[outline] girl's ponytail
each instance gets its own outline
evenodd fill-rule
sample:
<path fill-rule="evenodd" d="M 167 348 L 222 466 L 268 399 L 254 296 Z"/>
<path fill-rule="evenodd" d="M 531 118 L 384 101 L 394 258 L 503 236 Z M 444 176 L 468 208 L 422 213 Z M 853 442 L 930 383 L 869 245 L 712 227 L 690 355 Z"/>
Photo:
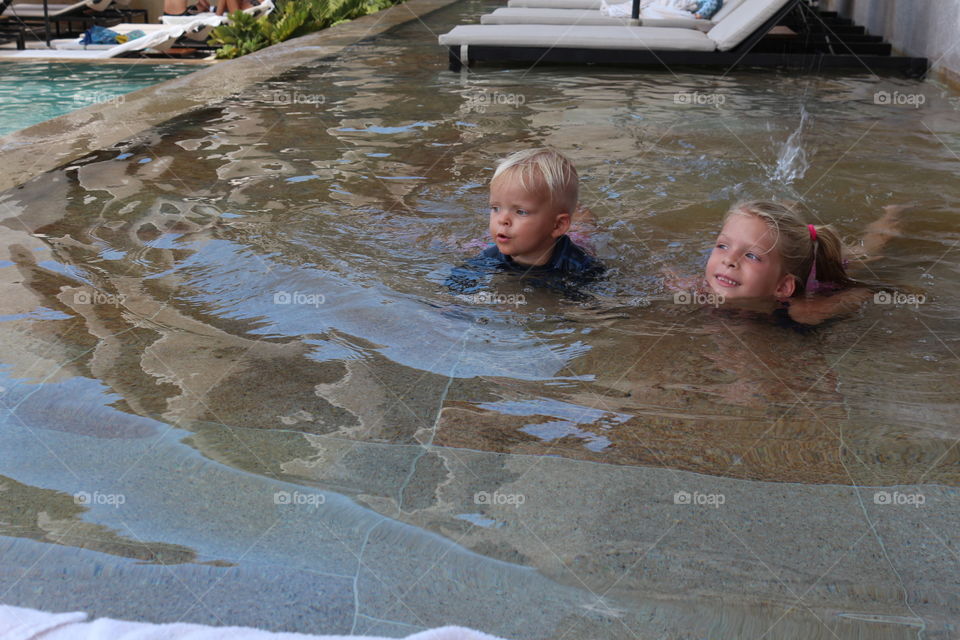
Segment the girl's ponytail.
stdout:
<path fill-rule="evenodd" d="M 850 287 L 857 283 L 846 274 L 843 242 L 833 229 L 827 225 L 812 225 L 807 225 L 809 237 L 810 251 L 804 267 L 808 269 L 806 279 L 802 280 L 798 277 L 798 284 L 796 293 L 808 292 L 813 293 L 820 291 Z"/>

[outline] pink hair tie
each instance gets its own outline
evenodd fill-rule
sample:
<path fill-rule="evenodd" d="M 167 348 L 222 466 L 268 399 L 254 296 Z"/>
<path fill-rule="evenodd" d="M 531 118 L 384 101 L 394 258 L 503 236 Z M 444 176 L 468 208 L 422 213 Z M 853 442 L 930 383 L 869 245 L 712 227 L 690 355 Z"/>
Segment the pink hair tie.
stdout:
<path fill-rule="evenodd" d="M 816 277 L 816 245 L 817 235 L 815 227 L 813 224 L 807 224 L 811 239 L 811 240 L 814 245 L 813 258 L 810 271 L 805 286 L 805 291 L 812 293 L 817 292 L 821 287 Z"/>

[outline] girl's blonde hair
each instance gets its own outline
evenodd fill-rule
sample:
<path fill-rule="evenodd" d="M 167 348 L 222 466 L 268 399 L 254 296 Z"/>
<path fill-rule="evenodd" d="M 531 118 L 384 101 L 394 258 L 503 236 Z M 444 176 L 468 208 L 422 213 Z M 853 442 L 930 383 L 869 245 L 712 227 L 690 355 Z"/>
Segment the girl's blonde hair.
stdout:
<path fill-rule="evenodd" d="M 574 213 L 578 203 L 578 174 L 572 162 L 560 152 L 550 148 L 538 148 L 518 151 L 500 161 L 492 179 L 491 184 L 504 177 L 516 178 L 523 190 L 543 192 L 551 204 L 558 206 L 565 212 Z"/>
<path fill-rule="evenodd" d="M 763 221 L 774 232 L 775 244 L 781 257 L 783 271 L 793 276 L 797 283 L 793 295 L 803 294 L 810 287 L 845 288 L 855 285 L 856 281 L 848 277 L 845 271 L 844 244 L 838 234 L 828 225 L 810 225 L 804 222 L 800 205 L 758 200 L 740 203 L 728 211 L 723 221 L 734 215 L 752 215 Z"/>

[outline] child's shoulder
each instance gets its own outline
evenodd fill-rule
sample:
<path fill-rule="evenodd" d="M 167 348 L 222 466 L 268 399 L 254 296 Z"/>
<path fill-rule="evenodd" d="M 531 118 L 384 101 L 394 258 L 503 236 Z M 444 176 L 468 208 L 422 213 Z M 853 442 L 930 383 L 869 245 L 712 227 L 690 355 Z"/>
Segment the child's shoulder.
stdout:
<path fill-rule="evenodd" d="M 871 297 L 872 293 L 870 289 L 865 287 L 854 287 L 830 294 L 813 295 L 808 297 L 791 299 L 787 308 L 787 312 L 790 319 L 802 325 L 816 325 L 837 317 L 855 312 Z"/>
<path fill-rule="evenodd" d="M 551 263 L 553 268 L 566 274 L 597 276 L 603 273 L 605 267 L 601 261 L 576 243 L 568 235 L 564 235 L 558 240 Z"/>

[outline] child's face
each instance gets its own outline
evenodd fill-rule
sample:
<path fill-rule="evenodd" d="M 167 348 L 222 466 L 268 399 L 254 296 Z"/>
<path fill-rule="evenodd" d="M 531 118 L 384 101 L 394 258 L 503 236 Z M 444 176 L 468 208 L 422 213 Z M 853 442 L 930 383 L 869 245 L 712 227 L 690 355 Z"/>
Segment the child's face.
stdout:
<path fill-rule="evenodd" d="M 793 293 L 792 277 L 782 273 L 782 260 L 776 245 L 776 233 L 761 219 L 751 214 L 738 214 L 730 215 L 722 228 L 706 267 L 705 276 L 710 289 L 728 299 L 788 297 Z"/>
<path fill-rule="evenodd" d="M 531 265 L 541 265 L 549 262 L 555 242 L 570 228 L 570 214 L 562 211 L 558 206 L 549 204 L 541 195 L 521 187 L 517 180 L 509 176 L 503 176 L 490 186 L 490 212 L 489 231 L 499 250 L 520 264 Z"/>

